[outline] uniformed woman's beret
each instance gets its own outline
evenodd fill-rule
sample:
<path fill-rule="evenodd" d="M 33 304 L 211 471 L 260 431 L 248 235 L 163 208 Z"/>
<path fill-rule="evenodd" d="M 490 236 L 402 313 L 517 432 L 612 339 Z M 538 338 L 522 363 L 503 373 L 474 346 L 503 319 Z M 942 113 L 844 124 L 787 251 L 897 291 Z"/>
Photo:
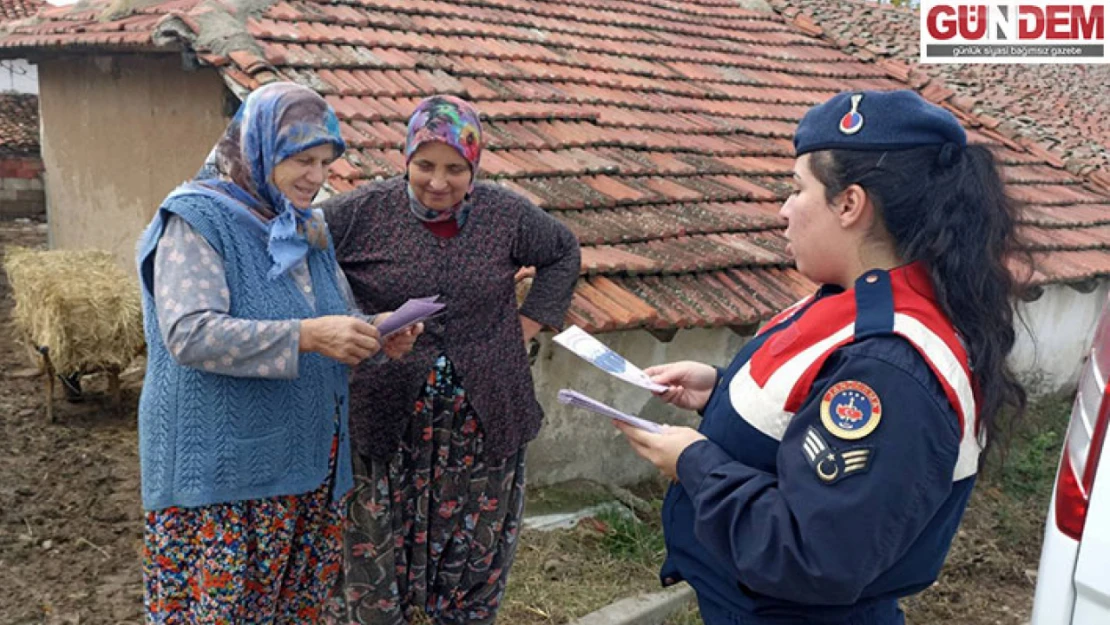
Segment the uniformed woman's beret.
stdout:
<path fill-rule="evenodd" d="M 966 134 L 955 116 L 946 110 L 930 103 L 913 90 L 893 91 L 861 91 L 840 93 L 824 103 L 810 109 L 804 116 L 795 133 L 794 144 L 797 156 L 810 152 L 829 149 L 868 150 L 900 150 L 926 145 L 952 143 L 962 148 L 967 144 Z"/>

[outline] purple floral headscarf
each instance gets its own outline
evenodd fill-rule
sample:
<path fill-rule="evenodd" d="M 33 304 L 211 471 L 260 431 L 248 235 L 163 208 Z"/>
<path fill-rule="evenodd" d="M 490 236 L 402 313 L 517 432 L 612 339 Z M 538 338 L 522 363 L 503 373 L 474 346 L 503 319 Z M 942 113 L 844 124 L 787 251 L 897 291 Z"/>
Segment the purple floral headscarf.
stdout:
<path fill-rule="evenodd" d="M 477 180 L 482 148 L 482 127 L 477 109 L 471 104 L 457 97 L 448 95 L 437 95 L 426 98 L 419 103 L 409 119 L 404 151 L 406 166 L 420 146 L 430 142 L 442 142 L 452 147 L 470 164 L 471 176 L 468 194 L 473 191 Z M 441 221 L 454 218 L 462 225 L 469 207 L 466 200 L 449 211 L 433 211 L 419 204 L 409 187 L 409 195 L 414 214 L 424 221 Z"/>

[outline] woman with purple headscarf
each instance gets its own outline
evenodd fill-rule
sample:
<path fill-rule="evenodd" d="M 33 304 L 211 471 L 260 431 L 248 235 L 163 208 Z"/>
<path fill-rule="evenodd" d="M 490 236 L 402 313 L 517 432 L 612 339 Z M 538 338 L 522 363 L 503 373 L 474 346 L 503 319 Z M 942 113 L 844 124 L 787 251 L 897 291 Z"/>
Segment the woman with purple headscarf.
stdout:
<path fill-rule="evenodd" d="M 344 623 L 398 625 L 412 621 L 419 610 L 441 624 L 494 622 L 515 551 L 523 504 L 525 446 L 538 432 L 543 413 L 535 398 L 526 345 L 543 326 L 561 328 L 581 266 L 577 240 L 567 228 L 526 199 L 499 186 L 478 181 L 483 132 L 478 113 L 468 102 L 447 95 L 423 100 L 410 118 L 405 148 L 406 174 L 331 199 L 323 205 L 339 260 L 360 306 L 368 312 L 392 310 L 410 298 L 439 295 L 446 314 L 429 320 L 411 355 L 375 368 L 356 367 L 351 386 L 351 419 L 355 483 L 345 561 L 345 579 L 332 616 Z M 531 291 L 518 311 L 513 275 L 528 265 L 537 270 Z"/>
<path fill-rule="evenodd" d="M 143 566 L 148 623 L 292 623 L 315 622 L 340 570 L 345 498 L 353 483 L 347 434 L 348 368 L 379 352 L 379 332 L 358 315 L 320 213 L 309 208 L 332 163 L 345 149 L 334 112 L 316 92 L 290 83 L 275 83 L 251 92 L 196 178 L 168 195 L 138 244 L 149 365 L 138 410 L 145 534 Z M 382 351 L 397 358 L 410 349 L 419 327 L 386 342 Z"/>

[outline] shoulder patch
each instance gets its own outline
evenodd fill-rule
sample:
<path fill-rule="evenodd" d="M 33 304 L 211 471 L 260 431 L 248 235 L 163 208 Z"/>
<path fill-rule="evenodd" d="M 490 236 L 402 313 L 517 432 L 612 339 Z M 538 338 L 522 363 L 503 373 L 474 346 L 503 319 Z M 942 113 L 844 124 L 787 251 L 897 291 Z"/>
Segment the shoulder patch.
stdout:
<path fill-rule="evenodd" d="M 847 477 L 857 474 L 862 474 L 869 471 L 875 449 L 871 446 L 856 446 L 844 449 L 835 449 L 829 446 L 815 427 L 808 427 L 804 441 L 802 451 L 808 462 L 822 482 L 831 485 Z"/>
<path fill-rule="evenodd" d="M 863 382 L 852 380 L 846 380 L 835 384 L 827 390 L 822 399 L 820 410 L 822 423 L 829 432 L 839 438 L 847 440 L 857 440 L 866 437 L 878 427 L 882 414 L 881 400 L 872 388 Z"/>

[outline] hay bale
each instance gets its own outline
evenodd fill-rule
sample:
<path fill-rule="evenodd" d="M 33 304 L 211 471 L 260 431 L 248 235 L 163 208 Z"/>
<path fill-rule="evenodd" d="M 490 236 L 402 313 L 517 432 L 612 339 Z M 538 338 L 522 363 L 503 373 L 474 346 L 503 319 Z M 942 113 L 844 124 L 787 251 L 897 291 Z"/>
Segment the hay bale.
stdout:
<path fill-rule="evenodd" d="M 93 250 L 69 250 L 41 251 L 11 246 L 7 251 L 3 265 L 10 282 L 15 303 L 13 319 L 17 337 L 35 354 L 34 363 L 42 364 L 36 348 L 47 347 L 53 367 L 60 373 L 103 371 L 123 371 L 145 347 L 140 294 L 136 280 L 119 268 L 112 253 Z"/>

